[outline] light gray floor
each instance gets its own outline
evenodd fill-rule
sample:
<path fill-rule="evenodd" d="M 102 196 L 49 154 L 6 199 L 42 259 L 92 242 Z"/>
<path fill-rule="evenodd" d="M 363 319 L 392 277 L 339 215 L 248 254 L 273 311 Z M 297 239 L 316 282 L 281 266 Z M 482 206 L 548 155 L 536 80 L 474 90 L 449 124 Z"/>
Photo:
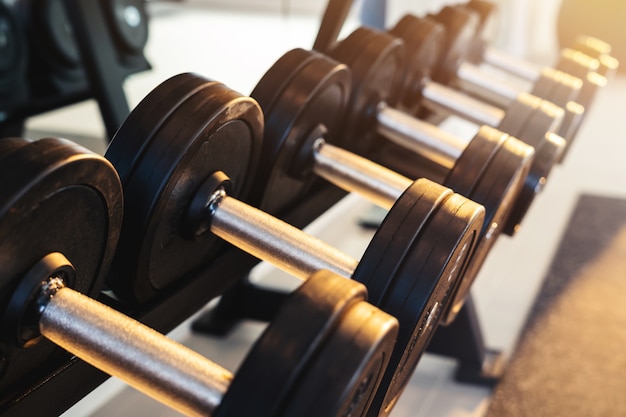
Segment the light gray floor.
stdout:
<path fill-rule="evenodd" d="M 536 200 L 520 232 L 512 239 L 504 237 L 496 245 L 473 288 L 488 345 L 510 353 L 526 314 L 555 250 L 577 196 L 583 192 L 617 196 L 626 196 L 624 159 L 626 144 L 623 136 L 626 129 L 626 78 L 616 78 L 600 95 L 588 118 L 568 159 L 554 173 L 544 193 Z M 159 5 L 152 23 L 147 55 L 155 71 L 134 76 L 125 84 L 131 106 L 135 104 L 151 89 L 166 78 L 180 72 L 193 71 L 218 80 L 243 93 L 249 93 L 264 71 L 285 51 L 294 47 L 309 47 L 313 42 L 319 23 L 316 16 L 304 15 L 281 16 L 271 12 L 256 14 L 205 9 L 181 11 Z M 489 393 L 487 389 L 455 384 L 451 377 L 455 364 L 448 360 L 426 355 L 422 360 L 410 384 L 393 412 L 394 416 L 454 417 L 481 416 L 488 405 Z M 68 412 L 66 416 L 176 415 L 151 401 L 133 393 L 116 380 L 111 380 Z M 361 254 L 371 235 L 345 219 L 358 216 L 370 206 L 356 196 L 349 197 L 311 227 L 310 231 L 355 256 Z M 233 371 L 250 345 L 263 326 L 248 322 L 224 341 L 192 336 L 185 324 L 171 334 Z M 69 137 L 99 138 L 104 135 L 95 104 L 89 102 L 31 120 L 28 126 L 33 132 L 57 132 Z M 255 272 L 258 279 L 285 282 L 291 279 L 264 265 Z M 104 149 L 103 141 L 88 138 L 84 143 L 101 153 Z M 462 132 L 472 131 L 463 125 L 452 124 L 453 128 Z M 346 229 L 337 230 L 338 219 Z M 352 19 L 346 30 L 356 24 Z"/>

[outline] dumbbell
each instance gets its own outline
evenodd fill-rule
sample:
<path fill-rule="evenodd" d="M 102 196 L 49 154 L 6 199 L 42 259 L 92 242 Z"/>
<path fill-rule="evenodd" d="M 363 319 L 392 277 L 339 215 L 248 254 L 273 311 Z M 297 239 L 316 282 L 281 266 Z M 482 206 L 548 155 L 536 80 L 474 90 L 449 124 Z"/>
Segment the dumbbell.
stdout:
<path fill-rule="evenodd" d="M 375 141 L 375 128 L 361 136 L 352 136 L 348 131 L 339 136 L 350 96 L 352 81 L 346 66 L 316 52 L 295 49 L 282 56 L 265 74 L 251 94 L 261 106 L 266 122 L 262 153 L 266 169 L 259 171 L 253 186 L 263 207 L 278 211 L 289 206 L 306 194 L 318 176 L 348 191 L 357 192 L 381 207 L 390 209 L 403 192 L 410 187 L 413 181 L 342 148 Z M 483 127 L 475 139 L 467 146 L 453 136 L 446 134 L 436 127 L 405 115 L 400 121 L 401 112 L 379 109 L 380 113 L 381 127 L 385 132 L 414 130 L 413 140 L 408 144 L 422 153 L 425 148 L 451 172 L 443 185 L 483 205 L 486 211 L 484 224 L 479 234 L 478 241 L 459 286 L 455 291 L 450 309 L 443 314 L 443 322 L 450 322 L 459 310 L 480 267 L 497 237 L 528 174 L 534 153 L 534 149 L 509 136 L 488 127 Z M 368 59 L 368 50 L 361 50 L 369 64 L 370 78 L 359 91 L 370 97 L 370 89 L 394 90 L 383 83 L 378 83 L 376 77 L 389 73 L 389 68 L 377 64 L 385 60 Z"/>
<path fill-rule="evenodd" d="M 420 18 L 410 15 L 404 16 L 389 32 L 405 41 L 410 59 L 415 62 L 414 67 L 420 70 L 415 74 L 407 75 L 407 82 L 417 84 L 408 90 L 403 101 L 414 107 L 420 104 L 421 93 L 415 90 L 421 87 L 452 85 L 466 87 L 473 92 L 494 100 L 501 106 L 511 108 L 515 102 L 538 101 L 543 99 L 562 108 L 565 114 L 560 125 L 555 128 L 555 133 L 564 138 L 568 146 L 572 143 L 583 119 L 585 109 L 575 102 L 580 96 L 582 81 L 563 72 L 550 69 L 543 71 L 540 79 L 536 82 L 530 95 L 508 85 L 492 81 L 494 77 L 487 77 L 475 68 L 463 62 L 472 39 L 472 14 L 459 9 L 448 7 L 442 10 L 439 15 L 427 18 Z M 439 57 L 435 56 L 424 62 L 420 61 L 424 48 L 439 50 Z M 446 28 L 434 18 L 448 23 Z M 423 46 L 427 42 L 433 46 Z M 431 75 L 435 83 L 430 82 Z"/>
<path fill-rule="evenodd" d="M 401 40 L 384 33 L 362 27 L 353 32 L 327 54 L 348 66 L 352 70 L 354 85 L 353 99 L 341 135 L 359 139 L 350 143 L 350 149 L 359 154 L 368 152 L 368 148 L 380 143 L 380 135 L 401 143 L 414 142 L 412 149 L 441 146 L 441 140 L 451 137 L 433 128 L 429 128 L 415 120 L 393 110 L 393 105 L 399 102 L 398 96 L 409 88 L 404 75 L 413 71 L 412 65 L 405 71 L 406 54 Z M 496 109 L 503 119 L 498 129 L 509 134 L 514 131 L 522 134 L 514 135 L 535 148 L 535 156 L 521 192 L 513 203 L 513 207 L 503 228 L 504 233 L 513 234 L 521 222 L 525 214 L 563 148 L 563 140 L 555 135 L 545 133 L 559 120 L 562 110 L 548 103 L 546 112 L 541 102 L 528 104 L 526 113 L 532 113 L 531 126 L 523 126 L 511 117 L 505 118 L 501 110 Z M 453 152 L 446 157 L 442 151 L 439 159 L 450 168 L 465 148 L 454 139 L 446 152 Z M 482 170 L 489 164 L 502 167 L 506 165 L 487 159 L 473 169 Z M 515 177 L 513 165 L 506 168 L 492 168 L 508 170 L 507 181 Z M 462 188 L 463 192 L 470 185 L 461 183 L 453 184 L 450 178 L 446 184 Z M 487 152 L 488 146 L 475 153 L 470 148 L 467 157 Z M 481 138 L 471 148 L 482 148 Z M 471 181 L 480 178 L 478 172 L 475 177 L 465 177 Z M 493 119 L 483 125 L 497 125 Z M 499 158 L 507 159 L 504 151 Z M 408 121 L 412 126 L 406 128 Z"/>
<path fill-rule="evenodd" d="M 251 407 L 255 415 L 339 415 L 364 413 L 387 365 L 397 332 L 397 320 L 365 302 L 366 290 L 363 285 L 322 270 L 307 280 L 287 298 L 277 316 L 255 343 L 234 377 L 229 371 L 113 309 L 94 300 L 102 284 L 118 236 L 122 215 L 122 191 L 118 177 L 108 161 L 67 141 L 47 138 L 36 142 L 15 138 L 0 141 L 0 192 L 2 204 L 0 211 L 2 297 L 1 334 L 5 366 L 22 356 L 28 363 L 56 344 L 106 373 L 118 377 L 144 393 L 187 415 L 251 415 L 235 413 L 232 408 Z M 266 396 L 246 395 L 253 390 L 262 391 Z M 29 367 L 42 366 L 43 359 Z M 3 384 L 8 376 L 4 367 Z M 30 373 L 22 368 L 22 376 Z"/>
<path fill-rule="evenodd" d="M 471 0 L 466 3 L 458 6 L 466 8 L 476 13 L 479 19 L 468 59 L 475 64 L 485 63 L 514 74 L 519 73 L 519 77 L 526 78 L 539 69 L 525 60 L 521 60 L 489 46 L 483 36 L 487 23 L 495 11 L 496 6 L 492 2 L 481 0 Z M 598 60 L 598 73 L 607 78 L 611 78 L 619 66 L 618 60 L 611 56 L 611 45 L 601 40 L 590 36 L 579 35 L 568 48 L 574 51 L 579 51 Z"/>
<path fill-rule="evenodd" d="M 330 270 L 365 284 L 372 304 L 398 318 L 401 330 L 387 371 L 377 393 L 387 394 L 388 406 L 392 406 L 411 375 L 441 315 L 473 249 L 484 218 L 484 208 L 438 184 L 420 179 L 403 193 L 391 209 L 359 261 L 282 221 L 233 197 L 256 172 L 249 164 L 260 154 L 263 122 L 262 110 L 252 98 L 242 96 L 221 84 L 184 73 L 165 82 L 145 97 L 121 127 L 105 154 L 118 169 L 125 192 L 126 212 L 117 259 L 113 261 L 113 277 L 126 270 L 124 278 L 110 283 L 117 293 L 146 298 L 166 288 L 165 284 L 175 280 L 178 263 L 186 263 L 183 272 L 200 268 L 211 261 L 205 254 L 211 253 L 225 241 L 294 275 L 303 277 L 321 269 Z M 174 262 L 171 277 L 160 265 Z M 330 103 L 343 98 L 339 95 L 329 99 Z M 279 193 L 268 198 L 282 198 Z M 123 254 L 134 251 L 128 258 Z"/>

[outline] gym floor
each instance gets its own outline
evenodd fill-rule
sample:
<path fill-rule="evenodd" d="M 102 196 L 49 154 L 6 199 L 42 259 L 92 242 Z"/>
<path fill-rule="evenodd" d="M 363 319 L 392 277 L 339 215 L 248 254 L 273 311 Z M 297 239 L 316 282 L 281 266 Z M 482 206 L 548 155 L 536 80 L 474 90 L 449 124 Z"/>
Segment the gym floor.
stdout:
<path fill-rule="evenodd" d="M 622 159 L 626 152 L 626 141 L 621 137 L 626 130 L 626 120 L 623 116 L 623 103 L 626 98 L 626 76 L 617 76 L 599 95 L 566 161 L 554 171 L 544 192 L 535 202 L 518 234 L 513 238 L 501 237 L 487 260 L 473 290 L 487 344 L 509 355 L 515 345 L 519 332 L 555 251 L 576 200 L 581 192 L 626 198 L 626 166 Z M 129 78 L 125 88 L 132 107 L 157 84 L 174 74 L 192 71 L 220 81 L 243 93 L 249 93 L 265 70 L 289 48 L 312 46 L 319 24 L 319 13 L 285 14 L 285 8 L 254 13 L 247 11 L 199 6 L 198 2 L 191 5 L 150 4 L 152 15 L 150 39 L 146 54 L 155 70 Z M 452 379 L 455 362 L 425 354 L 408 388 L 393 411 L 393 416 L 483 416 L 488 406 L 491 391 L 485 388 L 457 384 Z M 98 152 L 105 152 L 104 132 L 95 103 L 89 102 L 29 120 L 29 137 L 62 136 L 76 140 Z M 66 416 L 94 416 L 137 415 L 168 416 L 176 414 L 125 387 L 119 381 L 112 379 L 67 412 Z M 362 253 L 372 234 L 357 227 L 356 221 L 371 207 L 357 196 L 350 196 L 309 227 L 309 231 L 356 257 Z M 260 323 L 245 323 L 226 339 L 220 340 L 190 334 L 188 323 L 184 323 L 170 335 L 234 371 L 247 349 L 263 328 Z M 266 265 L 262 265 L 254 271 L 254 278 L 273 285 L 292 286 L 297 282 Z M 454 120 L 445 126 L 469 138 L 475 128 Z M 353 15 L 345 30 L 357 25 Z M 337 228 L 339 218 L 345 227 Z"/>

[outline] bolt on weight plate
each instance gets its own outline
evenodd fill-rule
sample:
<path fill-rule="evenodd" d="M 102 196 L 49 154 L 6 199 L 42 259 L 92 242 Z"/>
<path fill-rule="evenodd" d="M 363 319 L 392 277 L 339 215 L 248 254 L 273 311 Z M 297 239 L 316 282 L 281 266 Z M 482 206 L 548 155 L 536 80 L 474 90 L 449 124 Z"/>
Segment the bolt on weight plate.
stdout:
<path fill-rule="evenodd" d="M 352 87 L 352 94 L 344 124 L 341 134 L 346 140 L 345 144 L 347 149 L 361 155 L 367 154 L 372 148 L 378 144 L 378 136 L 376 130 L 376 108 L 380 102 L 384 102 L 393 107 L 400 97 L 405 69 L 405 50 L 402 41 L 390 35 L 367 28 L 361 27 L 356 30 L 338 44 L 328 55 L 333 58 L 347 65 L 351 70 L 353 82 Z"/>
<path fill-rule="evenodd" d="M 59 252 L 72 261 L 76 271 L 75 290 L 96 298 L 102 285 L 117 243 L 122 215 L 122 190 L 117 174 L 108 161 L 75 144 L 65 140 L 48 138 L 33 142 L 24 139 L 19 149 L 13 149 L 8 155 L 0 155 L 0 253 L 0 314 L 2 318 L 1 345 L 6 361 L 6 368 L 0 383 L 0 390 L 14 389 L 20 379 L 27 375 L 31 378 L 42 370 L 42 365 L 67 358 L 49 343 L 40 343 L 24 351 L 20 346 L 22 341 L 16 339 L 15 320 L 6 320 L 12 313 L 7 311 L 9 298 L 30 268 L 48 253 Z"/>
<path fill-rule="evenodd" d="M 261 161 L 252 189 L 254 193 L 251 198 L 261 209 L 270 213 L 278 213 L 301 198 L 318 177 L 306 168 L 306 159 L 313 151 L 311 140 L 318 139 L 310 136 L 319 125 L 324 126 L 325 131 L 324 138 L 327 142 L 335 143 L 340 139 L 337 134 L 344 120 L 345 109 L 350 96 L 351 81 L 347 67 L 336 63 L 315 52 L 295 49 L 282 56 L 268 71 L 263 77 L 251 95 L 261 106 L 265 119 L 265 128 L 261 154 Z"/>
<path fill-rule="evenodd" d="M 407 51 L 408 64 L 404 79 L 402 91 L 397 107 L 411 114 L 417 114 L 422 107 L 421 100 L 421 91 L 426 82 L 431 79 L 432 73 L 441 54 L 444 46 L 445 31 L 442 25 L 431 19 L 419 18 L 413 15 L 404 15 L 388 33 L 403 40 Z"/>
<path fill-rule="evenodd" d="M 484 219 L 484 209 L 475 203 L 461 197 L 447 188 L 424 179 L 419 179 L 401 195 L 381 224 L 361 259 L 352 278 L 365 284 L 370 294 L 370 302 L 397 318 L 400 323 L 400 331 L 390 363 L 375 397 L 369 415 L 387 414 L 400 396 L 426 347 L 432 331 L 439 322 L 441 312 L 445 310 L 451 293 L 461 277 L 464 266 L 473 250 Z"/>
<path fill-rule="evenodd" d="M 199 243 L 185 235 L 185 214 L 196 190 L 206 178 L 218 171 L 226 173 L 232 182 L 231 194 L 244 200 L 257 164 L 263 127 L 262 114 L 256 102 L 235 92 L 224 85 L 205 80 L 206 84 L 191 96 L 185 89 L 167 90 L 168 96 L 176 106 L 147 143 L 138 147 L 136 143 L 127 145 L 116 135 L 111 144 L 121 156 L 128 145 L 129 152 L 141 149 L 140 155 L 123 160 L 133 165 L 120 166 L 120 170 L 129 173 L 123 181 L 126 209 L 119 247 L 113 263 L 110 285 L 120 296 L 144 303 L 159 295 L 190 274 L 208 266 L 224 244 L 219 238 L 208 236 Z M 149 123 L 150 116 L 134 115 L 125 121 L 125 125 L 139 121 Z M 145 129 L 122 126 L 124 130 Z M 190 89 L 195 90 L 198 83 L 191 83 Z M 137 108 L 132 113 L 146 110 Z M 178 92 L 179 98 L 171 97 Z"/>
<path fill-rule="evenodd" d="M 320 271 L 309 278 L 288 297 L 277 316 L 269 325 L 248 353 L 216 412 L 215 417 L 250 415 L 261 416 L 294 416 L 345 415 L 346 409 L 356 416 L 362 415 L 367 410 L 388 361 L 397 332 L 396 320 L 365 303 L 366 290 L 363 285 L 326 271 Z"/>

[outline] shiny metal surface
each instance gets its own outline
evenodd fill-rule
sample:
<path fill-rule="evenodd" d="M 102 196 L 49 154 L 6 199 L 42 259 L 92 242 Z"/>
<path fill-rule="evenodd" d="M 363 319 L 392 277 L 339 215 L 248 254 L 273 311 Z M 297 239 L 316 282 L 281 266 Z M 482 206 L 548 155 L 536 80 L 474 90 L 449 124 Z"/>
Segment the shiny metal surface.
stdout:
<path fill-rule="evenodd" d="M 517 58 L 511 55 L 506 54 L 493 48 L 489 47 L 484 52 L 483 57 L 483 61 L 487 64 L 521 78 L 532 82 L 536 81 L 540 74 L 540 68 L 533 64 L 525 60 Z"/>
<path fill-rule="evenodd" d="M 69 288 L 61 288 L 47 296 L 40 319 L 40 330 L 43 336 L 101 370 L 124 381 L 136 389 L 178 411 L 189 416 L 210 416 L 220 402 L 232 379 L 232 374 L 204 357 L 140 323 L 112 309 Z"/>
<path fill-rule="evenodd" d="M 350 277 L 356 268 L 358 261 L 342 253 L 335 248 L 276 218 L 260 210 L 225 195 L 220 195 L 217 200 L 211 203 L 214 208 L 211 221 L 211 232 L 234 245 L 262 260 L 266 261 L 291 274 L 302 279 L 306 279 L 315 272 L 325 269 L 338 273 L 346 277 Z"/>
<path fill-rule="evenodd" d="M 377 116 L 378 123 L 377 128 L 379 133 L 394 142 L 423 156 L 449 170 L 453 167 L 468 143 L 460 138 L 445 131 L 434 125 L 384 105 L 379 105 Z"/>
<path fill-rule="evenodd" d="M 463 62 L 460 66 L 457 72 L 457 77 L 463 89 L 470 91 L 475 94 L 495 101 L 499 104 L 508 105 L 511 101 L 515 100 L 520 91 L 515 87 L 500 79 L 495 78 L 480 70 L 477 66 Z"/>
<path fill-rule="evenodd" d="M 410 179 L 362 157 L 329 144 L 320 139 L 316 142 L 313 150 L 314 160 L 314 172 L 318 175 L 341 188 L 361 195 L 365 198 L 383 208 L 390 209 L 403 192 L 413 183 Z"/>
<path fill-rule="evenodd" d="M 441 111 L 448 112 L 471 121 L 479 125 L 498 126 L 504 117 L 505 112 L 500 109 L 441 85 L 433 82 L 429 82 L 425 86 L 422 91 L 425 103 L 424 104 L 432 108 L 436 111 Z"/>

